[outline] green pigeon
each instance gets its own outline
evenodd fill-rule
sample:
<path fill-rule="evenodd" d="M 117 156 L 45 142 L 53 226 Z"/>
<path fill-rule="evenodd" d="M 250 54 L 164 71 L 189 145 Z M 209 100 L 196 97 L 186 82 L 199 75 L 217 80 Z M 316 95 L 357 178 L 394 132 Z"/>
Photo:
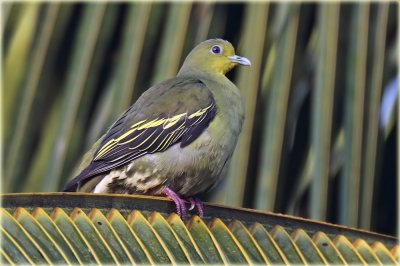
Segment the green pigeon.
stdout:
<path fill-rule="evenodd" d="M 182 217 L 186 214 L 185 203 L 182 198 L 188 199 L 191 204 L 190 209 L 197 208 L 199 214 L 203 216 L 203 209 L 200 201 L 192 197 L 211 188 L 224 176 L 238 139 L 244 118 L 243 104 L 239 89 L 224 75 L 237 65 L 251 66 L 251 62 L 247 58 L 236 55 L 231 43 L 221 39 L 210 39 L 199 44 L 189 53 L 177 75 L 150 88 L 114 122 L 107 132 L 98 140 L 84 157 L 77 175 L 66 184 L 64 192 L 78 192 L 165 195 L 175 202 L 178 215 Z"/>

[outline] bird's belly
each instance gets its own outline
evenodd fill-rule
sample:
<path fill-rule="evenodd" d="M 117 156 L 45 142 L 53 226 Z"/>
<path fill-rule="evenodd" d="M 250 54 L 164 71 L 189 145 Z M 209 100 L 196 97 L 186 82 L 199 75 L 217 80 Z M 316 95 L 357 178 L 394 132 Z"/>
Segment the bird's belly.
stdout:
<path fill-rule="evenodd" d="M 100 181 L 93 192 L 101 193 L 117 193 L 161 195 L 164 188 L 168 187 L 177 193 L 182 196 L 192 196 L 206 190 L 218 181 L 222 171 L 231 155 L 231 152 L 222 146 L 228 140 L 221 140 L 216 142 L 210 135 L 207 129 L 193 142 L 187 146 L 182 148 L 179 143 L 172 146 L 165 151 L 145 155 L 124 166 L 113 170 Z"/>

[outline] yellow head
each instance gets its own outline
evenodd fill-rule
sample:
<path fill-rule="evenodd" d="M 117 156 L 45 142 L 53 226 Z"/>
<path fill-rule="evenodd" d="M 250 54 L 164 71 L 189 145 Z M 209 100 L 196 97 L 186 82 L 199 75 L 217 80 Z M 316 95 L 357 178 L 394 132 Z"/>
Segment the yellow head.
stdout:
<path fill-rule="evenodd" d="M 203 42 L 196 46 L 189 54 L 186 58 L 178 74 L 179 75 L 186 73 L 188 71 L 200 71 L 209 73 L 214 74 L 219 74 L 224 75 L 234 67 L 238 64 L 249 66 L 252 64 L 247 58 L 236 55 L 233 47 L 231 43 L 227 41 L 220 39 L 211 39 Z"/>

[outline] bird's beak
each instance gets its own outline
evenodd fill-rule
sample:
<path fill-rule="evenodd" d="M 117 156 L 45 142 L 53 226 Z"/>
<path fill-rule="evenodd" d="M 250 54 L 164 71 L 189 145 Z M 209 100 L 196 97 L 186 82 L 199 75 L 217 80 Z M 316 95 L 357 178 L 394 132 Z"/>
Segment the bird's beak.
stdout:
<path fill-rule="evenodd" d="M 244 57 L 238 56 L 239 55 L 235 55 L 231 56 L 228 56 L 228 58 L 232 63 L 236 63 L 246 66 L 251 66 L 251 64 L 250 60 Z"/>

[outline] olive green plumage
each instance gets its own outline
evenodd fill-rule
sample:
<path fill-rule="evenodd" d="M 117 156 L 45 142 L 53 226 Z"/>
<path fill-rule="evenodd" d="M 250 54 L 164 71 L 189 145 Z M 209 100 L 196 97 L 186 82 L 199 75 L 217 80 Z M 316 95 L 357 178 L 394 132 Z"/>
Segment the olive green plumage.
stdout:
<path fill-rule="evenodd" d="M 188 197 L 204 191 L 212 186 L 223 176 L 233 152 L 241 129 L 244 116 L 242 102 L 239 89 L 224 75 L 237 64 L 250 65 L 250 60 L 235 55 L 233 46 L 228 42 L 220 39 L 212 39 L 201 43 L 190 52 L 176 77 L 164 81 L 150 88 L 124 113 L 118 118 L 106 133 L 85 156 L 78 173 L 66 186 L 64 191 L 77 191 L 101 193 L 134 193 L 158 195 L 163 194 L 163 189 L 167 188 L 182 196 Z"/>

